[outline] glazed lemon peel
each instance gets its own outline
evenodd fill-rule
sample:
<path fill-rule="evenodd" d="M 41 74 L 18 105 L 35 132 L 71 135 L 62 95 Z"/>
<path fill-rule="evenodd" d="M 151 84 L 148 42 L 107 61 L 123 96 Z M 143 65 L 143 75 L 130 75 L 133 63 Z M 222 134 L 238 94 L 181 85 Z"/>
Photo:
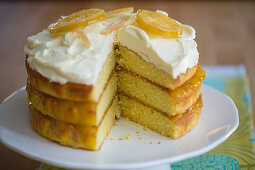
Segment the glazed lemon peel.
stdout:
<path fill-rule="evenodd" d="M 102 34 L 107 34 L 112 33 L 112 32 L 117 30 L 122 27 L 126 25 L 125 24 L 128 20 L 130 17 L 128 16 L 122 15 L 124 16 L 121 16 L 115 20 L 114 20 L 112 24 L 106 28 L 107 29 L 103 31 Z"/>
<path fill-rule="evenodd" d="M 51 34 L 58 34 L 63 32 L 75 30 L 75 29 L 86 26 L 93 23 L 103 20 L 105 17 L 105 11 L 101 9 L 93 8 L 89 9 L 84 9 L 61 19 L 56 23 L 50 26 L 48 29 Z"/>
<path fill-rule="evenodd" d="M 106 18 L 109 18 L 114 17 L 120 15 L 124 13 L 130 13 L 134 11 L 134 8 L 132 7 L 126 7 L 128 8 L 123 8 L 111 11 L 106 13 Z"/>
<path fill-rule="evenodd" d="M 137 22 L 140 28 L 141 28 L 150 35 L 157 35 L 166 38 L 180 38 L 181 34 L 182 36 L 183 29 L 181 25 L 174 20 L 165 15 L 158 12 L 155 12 L 147 10 L 140 9 L 137 11 L 136 18 Z"/>

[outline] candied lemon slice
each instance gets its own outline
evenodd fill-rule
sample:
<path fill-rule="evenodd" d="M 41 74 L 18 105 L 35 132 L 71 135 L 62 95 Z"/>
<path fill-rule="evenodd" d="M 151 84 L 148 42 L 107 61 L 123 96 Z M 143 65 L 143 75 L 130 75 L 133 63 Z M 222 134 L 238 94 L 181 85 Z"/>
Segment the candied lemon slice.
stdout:
<path fill-rule="evenodd" d="M 103 31 L 102 34 L 107 34 L 117 30 L 125 25 L 125 24 L 130 17 L 128 16 L 123 16 L 125 15 L 121 16 L 113 21 L 106 29 L 106 30 Z"/>
<path fill-rule="evenodd" d="M 64 18 L 59 20 L 58 22 L 51 26 L 49 28 L 50 33 L 56 34 L 62 32 L 73 30 L 80 27 L 86 26 L 90 24 L 104 19 L 105 17 L 105 11 L 101 9 L 93 8 L 89 9 L 85 9 L 72 14 Z"/>
<path fill-rule="evenodd" d="M 123 8 L 111 11 L 106 13 L 106 17 L 109 18 L 114 17 L 121 14 L 122 13 L 130 13 L 134 11 L 133 7 L 126 7 L 128 8 Z"/>
<path fill-rule="evenodd" d="M 139 9 L 136 16 L 137 18 L 137 22 L 141 28 L 145 30 L 148 34 L 153 34 L 161 36 L 167 38 L 179 38 L 182 33 L 182 28 L 180 24 L 179 24 L 174 20 L 163 14 L 156 12 L 145 10 Z"/>

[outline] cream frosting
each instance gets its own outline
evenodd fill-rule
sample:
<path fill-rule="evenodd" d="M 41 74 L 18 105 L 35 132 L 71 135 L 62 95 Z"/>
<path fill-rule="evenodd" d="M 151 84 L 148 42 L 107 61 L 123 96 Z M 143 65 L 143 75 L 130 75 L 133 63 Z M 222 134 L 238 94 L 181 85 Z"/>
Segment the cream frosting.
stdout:
<path fill-rule="evenodd" d="M 138 27 L 131 25 L 127 25 L 116 32 L 113 32 L 109 34 L 101 34 L 116 18 L 112 18 L 92 24 L 82 29 L 82 33 L 87 36 L 89 43 L 85 41 L 75 32 L 68 32 L 60 36 L 52 36 L 47 29 L 37 34 L 28 38 L 25 48 L 25 52 L 28 57 L 27 60 L 29 66 L 51 81 L 63 84 L 69 82 L 90 85 L 96 84 L 104 63 L 107 57 L 112 50 L 114 42 L 116 41 L 141 55 L 143 59 L 168 73 L 172 78 L 176 79 L 180 73 L 185 73 L 187 69 L 195 66 L 198 62 L 198 56 L 197 45 L 194 40 L 195 36 L 195 31 L 191 26 L 183 25 L 184 30 L 181 38 L 175 39 L 153 38 L 149 37 L 147 33 Z M 130 17 L 130 23 L 134 18 L 136 13 L 128 13 L 124 14 Z M 168 14 L 163 11 L 157 11 L 166 15 Z"/>
<path fill-rule="evenodd" d="M 28 56 L 27 62 L 28 62 L 30 67 L 38 72 L 45 77 L 46 77 L 51 81 L 57 82 L 63 84 L 67 82 L 71 82 L 75 83 L 91 85 L 96 84 L 97 80 L 102 69 L 104 63 L 107 57 L 112 50 L 114 41 L 114 33 L 104 35 L 96 32 L 97 31 L 92 32 L 87 28 L 84 33 L 87 31 L 86 35 L 89 41 L 90 46 L 88 48 L 85 41 L 81 38 L 74 32 L 69 32 L 63 35 L 64 36 L 55 37 L 51 35 L 47 29 L 43 31 L 34 36 L 29 37 L 27 44 L 25 47 L 25 52 Z M 101 22 L 96 25 L 102 24 Z M 104 26 L 100 26 L 101 29 Z"/>
<path fill-rule="evenodd" d="M 154 65 L 158 68 L 163 70 L 167 73 L 175 80 L 181 73 L 185 73 L 188 68 L 193 68 L 198 62 L 199 54 L 197 50 L 197 45 L 195 41 L 194 42 L 195 36 L 195 31 L 191 26 L 180 24 L 184 27 L 182 37 L 178 38 L 167 39 L 158 37 L 150 37 L 145 31 L 138 27 L 132 25 L 128 25 L 125 27 L 119 30 L 117 34 L 117 38 L 121 45 L 125 46 L 139 54 L 142 58 L 148 62 L 152 63 Z M 166 14 L 161 11 L 157 11 L 166 15 Z"/>

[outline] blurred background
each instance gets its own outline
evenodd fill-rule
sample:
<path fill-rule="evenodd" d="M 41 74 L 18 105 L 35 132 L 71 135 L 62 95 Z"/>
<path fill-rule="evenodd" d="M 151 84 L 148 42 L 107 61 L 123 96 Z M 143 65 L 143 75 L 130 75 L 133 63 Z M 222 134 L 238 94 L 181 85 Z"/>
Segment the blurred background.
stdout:
<path fill-rule="evenodd" d="M 1 83 L 0 88 L 0 103 L 15 90 L 25 85 L 26 79 L 26 72 L 24 64 L 25 57 L 23 48 L 26 41 L 27 37 L 39 32 L 51 23 L 56 21 L 61 15 L 65 16 L 82 9 L 94 7 L 104 9 L 108 11 L 124 7 L 134 6 L 135 10 L 142 8 L 144 9 L 155 10 L 159 9 L 168 12 L 169 16 L 183 23 L 193 26 L 196 30 L 198 48 L 200 55 L 200 63 L 203 65 L 234 65 L 243 64 L 246 66 L 250 81 L 253 103 L 253 108 L 255 108 L 254 98 L 255 96 L 255 11 L 255 3 L 252 1 L 164 1 L 157 0 L 151 1 L 145 1 L 141 0 L 137 1 L 105 1 L 41 1 L 37 2 L 31 1 L 10 1 L 0 1 L 0 79 Z M 34 169 L 38 166 L 38 162 L 30 160 L 11 151 L 0 143 L 0 165 L 1 169 L 17 169 Z"/>

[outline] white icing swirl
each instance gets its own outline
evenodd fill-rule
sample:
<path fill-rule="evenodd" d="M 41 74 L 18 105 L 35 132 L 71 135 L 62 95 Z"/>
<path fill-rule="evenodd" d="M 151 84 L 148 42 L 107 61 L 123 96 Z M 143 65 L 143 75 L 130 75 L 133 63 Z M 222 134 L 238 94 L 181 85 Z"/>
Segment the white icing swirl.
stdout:
<path fill-rule="evenodd" d="M 118 31 L 117 38 L 119 40 L 120 44 L 138 53 L 142 58 L 148 62 L 152 63 L 154 65 L 158 68 L 163 70 L 167 73 L 175 80 L 181 73 L 185 73 L 187 69 L 195 66 L 198 62 L 199 54 L 197 50 L 197 45 L 194 40 L 195 36 L 195 31 L 192 27 L 185 25 L 181 25 L 184 27 L 183 34 L 180 38 L 167 39 L 158 37 L 154 38 L 150 38 L 146 32 L 140 28 L 132 25 L 128 25 Z"/>
<path fill-rule="evenodd" d="M 56 37 L 52 36 L 48 31 L 49 30 L 45 30 L 34 36 L 29 37 L 27 44 L 25 47 L 25 51 L 28 56 L 27 60 L 31 68 L 34 69 L 42 75 L 47 78 L 51 81 L 58 82 L 62 84 L 69 82 L 91 85 L 96 84 L 97 80 L 108 55 L 112 50 L 114 39 L 114 33 L 109 34 L 105 35 L 97 33 L 90 33 L 86 34 L 90 44 L 90 46 L 88 49 L 84 40 L 79 37 L 76 32 L 69 32 L 62 36 Z"/>
<path fill-rule="evenodd" d="M 51 81 L 57 82 L 63 84 L 69 82 L 90 85 L 96 84 L 104 63 L 107 57 L 112 50 L 114 42 L 117 41 L 122 45 L 136 52 L 141 55 L 143 59 L 153 64 L 158 68 L 163 70 L 175 79 L 182 73 L 185 73 L 187 69 L 195 66 L 198 62 L 198 56 L 197 45 L 194 40 L 195 36 L 195 31 L 191 26 L 183 25 L 184 29 L 182 37 L 177 39 L 150 38 L 144 30 L 132 25 L 127 25 L 116 32 L 118 33 L 113 32 L 109 34 L 100 34 L 117 18 L 112 18 L 92 24 L 82 29 L 82 33 L 87 36 L 90 46 L 75 32 L 68 32 L 61 36 L 54 36 L 49 33 L 48 30 L 44 30 L 36 35 L 29 37 L 25 48 L 25 52 L 28 57 L 27 61 L 30 67 Z M 134 19 L 135 13 L 127 14 L 130 18 L 129 23 Z"/>

